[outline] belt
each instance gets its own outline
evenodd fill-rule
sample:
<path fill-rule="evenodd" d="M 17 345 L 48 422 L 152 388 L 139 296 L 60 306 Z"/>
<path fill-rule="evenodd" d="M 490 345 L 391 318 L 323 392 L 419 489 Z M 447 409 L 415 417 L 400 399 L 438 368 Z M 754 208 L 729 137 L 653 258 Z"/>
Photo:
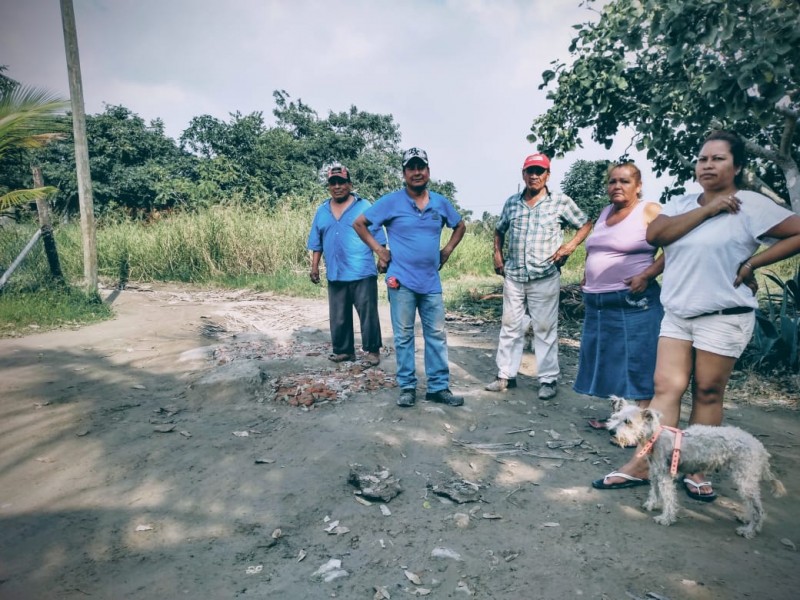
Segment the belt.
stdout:
<path fill-rule="evenodd" d="M 754 308 L 741 306 L 739 307 L 733 307 L 704 313 L 690 317 L 685 317 L 688 319 L 695 319 L 701 317 L 716 315 L 732 315 L 749 313 L 754 311 Z"/>

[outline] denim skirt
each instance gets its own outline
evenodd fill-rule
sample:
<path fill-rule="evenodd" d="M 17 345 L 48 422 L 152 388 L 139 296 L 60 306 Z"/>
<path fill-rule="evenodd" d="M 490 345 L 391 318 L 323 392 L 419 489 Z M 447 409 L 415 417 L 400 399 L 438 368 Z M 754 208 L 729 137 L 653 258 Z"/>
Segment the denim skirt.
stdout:
<path fill-rule="evenodd" d="M 660 325 L 664 312 L 660 300 L 660 286 L 655 281 L 642 294 L 632 294 L 629 290 L 601 293 L 584 293 L 585 316 L 583 322 L 578 373 L 573 389 L 578 393 L 600 397 L 615 395 L 632 400 L 650 400 L 653 396 L 654 390 L 653 379 Z"/>

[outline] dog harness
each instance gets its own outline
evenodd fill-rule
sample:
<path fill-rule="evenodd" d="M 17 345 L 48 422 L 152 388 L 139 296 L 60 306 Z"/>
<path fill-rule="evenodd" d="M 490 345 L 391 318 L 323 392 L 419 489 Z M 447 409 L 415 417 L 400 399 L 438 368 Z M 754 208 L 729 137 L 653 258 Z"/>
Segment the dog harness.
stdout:
<path fill-rule="evenodd" d="M 671 431 L 675 434 L 675 438 L 670 467 L 670 475 L 674 476 L 677 475 L 683 434 L 683 431 L 675 427 L 660 425 L 652 437 L 637 454 L 637 457 L 643 457 L 649 453 L 663 430 L 667 430 Z"/>

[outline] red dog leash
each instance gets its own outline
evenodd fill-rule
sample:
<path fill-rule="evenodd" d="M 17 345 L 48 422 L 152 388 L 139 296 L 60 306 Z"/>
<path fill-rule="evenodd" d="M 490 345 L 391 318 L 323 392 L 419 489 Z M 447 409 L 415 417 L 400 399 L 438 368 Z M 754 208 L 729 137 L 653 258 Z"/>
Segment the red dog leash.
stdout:
<path fill-rule="evenodd" d="M 683 434 L 683 431 L 675 427 L 660 425 L 659 429 L 655 432 L 653 436 L 643 447 L 637 454 L 637 457 L 643 457 L 649 453 L 661 433 L 662 430 L 666 429 L 675 433 L 675 438 L 670 467 L 670 474 L 673 476 L 677 475 Z"/>

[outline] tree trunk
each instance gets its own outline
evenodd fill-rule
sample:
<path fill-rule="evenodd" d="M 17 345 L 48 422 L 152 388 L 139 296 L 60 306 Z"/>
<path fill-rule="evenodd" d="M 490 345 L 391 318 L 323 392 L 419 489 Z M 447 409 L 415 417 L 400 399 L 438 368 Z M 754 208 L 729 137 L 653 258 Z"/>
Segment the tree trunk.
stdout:
<path fill-rule="evenodd" d="M 46 198 L 38 198 L 36 202 L 43 242 L 45 252 L 53 279 L 58 283 L 64 284 L 64 277 L 60 266 L 60 262 L 52 229 L 49 205 Z M 44 187 L 43 180 L 40 167 L 32 167 L 34 187 L 39 188 Z"/>

